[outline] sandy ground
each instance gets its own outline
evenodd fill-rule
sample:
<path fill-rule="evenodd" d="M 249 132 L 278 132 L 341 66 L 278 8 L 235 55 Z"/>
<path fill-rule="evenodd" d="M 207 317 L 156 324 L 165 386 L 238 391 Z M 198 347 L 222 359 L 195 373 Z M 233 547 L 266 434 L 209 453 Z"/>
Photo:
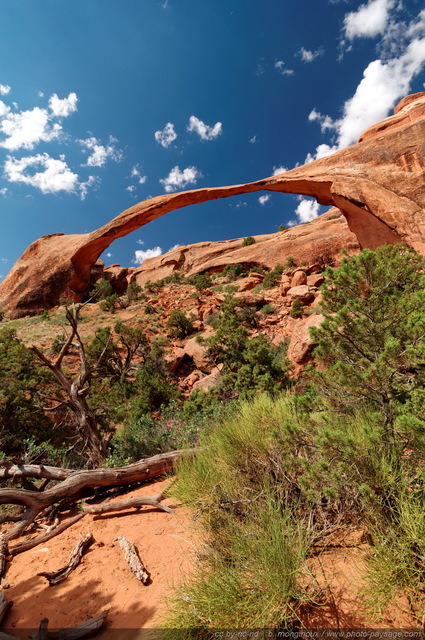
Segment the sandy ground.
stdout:
<path fill-rule="evenodd" d="M 171 499 L 165 499 L 163 503 L 177 508 L 172 515 L 149 507 L 104 515 L 88 515 L 61 534 L 43 545 L 17 555 L 9 565 L 6 577 L 11 587 L 5 591 L 5 598 L 15 603 L 4 621 L 2 630 L 23 639 L 35 631 L 43 618 L 48 617 L 50 630 L 78 625 L 108 609 L 102 640 L 114 639 L 136 640 L 144 630 L 158 628 L 167 609 L 165 600 L 175 586 L 183 581 L 195 566 L 196 550 L 202 538 L 189 512 Z M 324 603 L 306 607 L 301 614 L 302 623 L 308 629 L 326 628 L 335 629 L 387 629 L 420 628 L 421 623 L 407 614 L 408 602 L 400 602 L 396 610 L 388 611 L 383 621 L 377 622 L 365 616 L 360 590 L 363 585 L 365 544 L 361 544 L 359 536 L 358 543 L 346 548 L 339 547 L 326 551 L 312 560 L 310 566 L 322 590 Z M 61 584 L 49 588 L 47 579 L 36 574 L 43 571 L 54 571 L 66 564 L 70 552 L 78 541 L 90 530 L 96 540 L 86 553 L 77 569 Z M 152 579 L 145 587 L 133 575 L 124 561 L 124 555 L 117 541 L 120 534 L 134 542 Z M 147 484 L 125 495 L 127 497 L 155 495 L 171 482 L 167 479 Z"/>
<path fill-rule="evenodd" d="M 49 620 L 49 629 L 74 626 L 100 614 L 105 608 L 109 610 L 105 625 L 106 629 L 143 629 L 156 627 L 166 608 L 164 600 L 167 593 L 189 573 L 194 561 L 194 529 L 189 512 L 181 508 L 170 514 L 148 507 L 142 507 L 138 513 L 134 510 L 102 515 L 88 515 L 61 534 L 46 543 L 16 556 L 10 564 L 6 575 L 10 588 L 4 591 L 6 599 L 14 601 L 14 605 L 4 621 L 2 630 L 21 638 L 27 638 L 29 629 L 38 628 L 39 622 L 46 616 Z M 65 581 L 50 588 L 46 579 L 36 574 L 42 571 L 54 571 L 66 564 L 71 550 L 84 534 L 90 531 L 96 540 L 84 555 L 81 564 Z M 144 586 L 133 575 L 124 561 L 124 554 L 116 540 L 120 534 L 134 542 L 151 578 L 150 584 Z M 170 479 L 146 485 L 124 496 L 153 495 L 170 483 Z M 176 506 L 172 499 L 165 499 L 164 504 Z"/>

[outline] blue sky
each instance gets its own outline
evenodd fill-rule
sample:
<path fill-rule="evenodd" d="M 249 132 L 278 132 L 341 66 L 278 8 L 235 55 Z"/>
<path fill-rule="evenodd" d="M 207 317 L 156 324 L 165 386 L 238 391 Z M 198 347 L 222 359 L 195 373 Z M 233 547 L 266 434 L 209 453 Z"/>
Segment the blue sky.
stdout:
<path fill-rule="evenodd" d="M 49 233 L 83 233 L 97 228 L 127 208 L 149 197 L 181 189 L 225 185 L 255 180 L 353 144 L 365 128 L 390 114 L 396 102 L 406 94 L 425 90 L 425 11 L 420 0 L 261 0 L 1 0 L 0 9 L 0 200 L 2 227 L 0 238 L 0 277 L 4 276 L 32 240 Z M 128 266 L 176 245 L 274 232 L 280 224 L 307 222 L 324 211 L 314 201 L 283 194 L 256 194 L 216 201 L 173 212 L 112 244 L 103 260 Z"/>

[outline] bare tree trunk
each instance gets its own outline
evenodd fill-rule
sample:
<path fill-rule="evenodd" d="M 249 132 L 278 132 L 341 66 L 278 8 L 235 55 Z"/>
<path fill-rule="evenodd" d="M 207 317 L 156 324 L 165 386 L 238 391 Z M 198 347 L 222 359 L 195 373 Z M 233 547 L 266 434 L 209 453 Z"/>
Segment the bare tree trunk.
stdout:
<path fill-rule="evenodd" d="M 43 510 L 52 505 L 64 501 L 68 502 L 78 498 L 83 490 L 105 487 L 123 486 L 146 481 L 166 473 L 173 469 L 175 461 L 183 455 L 184 449 L 157 455 L 120 468 L 107 468 L 71 471 L 63 470 L 67 477 L 57 485 L 42 492 L 10 488 L 0 489 L 0 504 L 18 504 L 27 507 L 22 518 L 6 535 L 6 540 L 10 540 L 20 536 Z M 36 467 L 33 472 L 33 477 L 43 477 L 44 467 Z M 160 497 L 156 494 L 153 499 L 160 503 Z M 22 474 L 28 476 L 23 467 Z M 13 554 L 13 548 L 9 551 Z"/>

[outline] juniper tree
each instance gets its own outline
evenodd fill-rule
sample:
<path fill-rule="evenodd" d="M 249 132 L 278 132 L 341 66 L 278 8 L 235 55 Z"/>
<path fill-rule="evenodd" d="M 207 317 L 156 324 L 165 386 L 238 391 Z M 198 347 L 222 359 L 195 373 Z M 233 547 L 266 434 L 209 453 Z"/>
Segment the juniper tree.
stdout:
<path fill-rule="evenodd" d="M 414 390 L 424 387 L 425 377 L 425 259 L 413 250 L 400 244 L 380 247 L 374 252 L 367 249 L 352 257 L 345 256 L 339 268 L 325 270 L 326 281 L 322 288 L 322 310 L 325 320 L 319 328 L 312 328 L 311 333 L 318 345 L 314 352 L 314 359 L 325 365 L 325 370 L 314 372 L 315 383 L 333 407 L 347 411 L 358 405 L 374 407 L 383 413 L 387 424 L 392 424 L 397 404 L 406 401 Z"/>

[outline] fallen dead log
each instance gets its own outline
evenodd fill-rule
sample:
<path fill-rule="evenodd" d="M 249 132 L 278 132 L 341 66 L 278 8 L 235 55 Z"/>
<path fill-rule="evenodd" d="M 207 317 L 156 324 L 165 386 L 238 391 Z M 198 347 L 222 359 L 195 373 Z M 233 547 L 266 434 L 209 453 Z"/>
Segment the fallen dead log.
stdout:
<path fill-rule="evenodd" d="M 67 563 L 65 566 L 54 572 L 41 572 L 36 575 L 44 577 L 49 581 L 49 586 L 53 586 L 58 584 L 67 578 L 70 574 L 79 564 L 86 549 L 93 544 L 94 540 L 92 533 L 87 533 L 77 544 L 71 552 Z"/>
<path fill-rule="evenodd" d="M 34 464 L 15 463 L 7 460 L 2 460 L 0 463 L 0 480 L 28 478 L 55 480 L 63 480 L 73 473 L 75 473 L 75 470 Z"/>
<path fill-rule="evenodd" d="M 123 549 L 125 556 L 125 560 L 131 571 L 142 584 L 146 584 L 149 580 L 149 575 L 145 568 L 135 547 L 134 543 L 122 536 L 119 536 L 117 539 L 121 548 Z"/>
<path fill-rule="evenodd" d="M 44 534 L 35 538 L 27 539 L 15 545 L 9 549 L 9 554 L 13 556 L 28 550 L 46 542 L 57 535 L 61 533 L 84 517 L 84 514 L 79 514 L 71 518 L 54 527 Z"/>
<path fill-rule="evenodd" d="M 83 513 L 100 514 L 109 512 L 120 511 L 130 508 L 143 506 L 146 505 L 155 507 L 168 513 L 174 513 L 174 510 L 166 505 L 162 505 L 161 501 L 164 497 L 165 490 L 163 492 L 150 496 L 144 496 L 136 497 L 120 501 L 103 503 L 98 505 L 89 505 L 85 504 L 83 507 Z"/>
<path fill-rule="evenodd" d="M 183 455 L 184 449 L 157 455 L 120 468 L 102 468 L 91 470 L 82 470 L 72 471 L 62 482 L 42 492 L 21 489 L 7 488 L 0 490 L 0 504 L 18 504 L 26 507 L 21 519 L 6 535 L 6 539 L 10 540 L 19 537 L 30 525 L 41 512 L 48 507 L 66 500 L 68 504 L 72 498 L 78 496 L 83 490 L 128 485 L 152 479 L 171 471 L 177 459 Z M 67 473 L 70 470 L 61 470 Z"/>
<path fill-rule="evenodd" d="M 9 610 L 13 605 L 13 601 L 8 601 L 6 600 L 3 592 L 0 592 L 0 626 L 2 623 L 3 619 Z"/>
<path fill-rule="evenodd" d="M 64 628 L 54 632 L 48 631 L 48 619 L 46 618 L 41 621 L 38 632 L 34 635 L 30 636 L 31 640 L 76 640 L 87 636 L 95 632 L 101 628 L 107 615 L 108 611 L 105 611 L 95 618 L 93 618 L 84 623 L 72 628 Z"/>

